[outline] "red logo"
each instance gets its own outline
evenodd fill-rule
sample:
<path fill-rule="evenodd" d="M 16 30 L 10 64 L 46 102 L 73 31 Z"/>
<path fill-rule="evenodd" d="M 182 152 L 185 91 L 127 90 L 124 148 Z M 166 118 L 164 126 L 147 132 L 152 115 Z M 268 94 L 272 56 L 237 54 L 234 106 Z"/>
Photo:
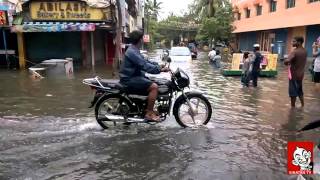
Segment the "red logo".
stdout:
<path fill-rule="evenodd" d="M 287 145 L 288 153 L 288 165 L 288 174 L 313 174 L 313 149 L 314 145 L 313 142 L 288 142 L 288 147 Z"/>

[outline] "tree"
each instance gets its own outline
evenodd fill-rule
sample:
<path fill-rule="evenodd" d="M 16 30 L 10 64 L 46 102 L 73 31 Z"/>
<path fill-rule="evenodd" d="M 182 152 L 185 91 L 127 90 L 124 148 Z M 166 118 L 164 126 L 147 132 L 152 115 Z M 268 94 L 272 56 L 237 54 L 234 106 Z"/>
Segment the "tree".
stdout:
<path fill-rule="evenodd" d="M 215 16 L 217 11 L 222 7 L 226 6 L 226 5 L 230 4 L 229 0 L 194 0 L 193 4 L 191 4 L 189 8 L 193 15 L 197 15 L 199 16 L 197 18 L 201 19 L 213 17 Z"/>
<path fill-rule="evenodd" d="M 194 40 L 198 29 L 198 24 L 196 24 L 194 19 L 185 14 L 181 16 L 174 15 L 172 12 L 167 18 L 163 20 L 158 23 L 158 31 L 162 36 L 162 41 L 166 41 L 166 46 L 170 46 L 170 42 L 172 39 L 175 45 L 180 44 L 180 40 L 181 36 L 185 38 L 188 38 L 188 41 L 193 40 Z"/>
<path fill-rule="evenodd" d="M 158 17 L 161 7 L 162 2 L 158 2 L 155 0 L 146 0 L 145 7 L 145 25 L 146 29 L 145 31 L 150 37 L 150 42 L 147 46 L 148 49 L 152 49 L 154 45 L 156 38 L 157 40 L 160 36 L 159 32 L 158 34 L 157 31 L 158 24 L 157 21 Z"/>
<path fill-rule="evenodd" d="M 202 23 L 197 36 L 197 39 L 202 40 L 209 40 L 209 42 L 212 46 L 212 41 L 220 41 L 227 42 L 231 39 L 233 28 L 232 24 L 234 19 L 232 11 L 232 6 L 230 2 L 226 0 L 199 0 L 194 2 L 193 6 L 195 13 L 199 13 L 198 17 Z"/>

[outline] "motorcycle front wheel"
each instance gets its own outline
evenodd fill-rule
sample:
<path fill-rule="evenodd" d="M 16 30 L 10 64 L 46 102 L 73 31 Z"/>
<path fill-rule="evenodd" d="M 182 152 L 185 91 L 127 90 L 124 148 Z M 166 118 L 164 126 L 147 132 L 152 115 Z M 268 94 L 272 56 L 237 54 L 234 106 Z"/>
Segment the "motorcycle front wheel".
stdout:
<path fill-rule="evenodd" d="M 212 113 L 212 108 L 210 103 L 207 98 L 200 94 L 194 93 L 193 93 L 186 94 L 187 97 L 190 102 L 191 105 L 195 111 L 193 115 L 189 104 L 185 98 L 178 98 L 178 99 L 173 108 L 173 114 L 178 124 L 183 127 L 195 127 L 201 125 L 205 125 L 210 121 Z"/>

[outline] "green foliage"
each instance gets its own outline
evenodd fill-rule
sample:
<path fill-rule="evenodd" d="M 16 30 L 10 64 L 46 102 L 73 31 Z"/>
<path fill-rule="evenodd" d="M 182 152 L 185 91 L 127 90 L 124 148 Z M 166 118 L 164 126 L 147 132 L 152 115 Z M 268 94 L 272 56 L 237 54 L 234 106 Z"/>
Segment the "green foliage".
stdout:
<path fill-rule="evenodd" d="M 189 6 L 189 10 L 181 16 L 177 16 L 172 13 L 165 19 L 159 22 L 157 21 L 157 17 L 159 13 L 161 4 L 154 0 L 147 0 L 145 6 L 145 11 L 146 33 L 150 35 L 150 43 L 148 44 L 148 48 L 153 48 L 155 42 L 165 42 L 168 46 L 171 40 L 173 40 L 175 44 L 179 43 L 181 34 L 184 37 L 188 37 L 188 39 L 195 39 L 202 41 L 211 43 L 213 41 L 211 40 L 227 42 L 231 39 L 233 28 L 232 24 L 233 22 L 233 16 L 231 3 L 227 0 L 196 0 Z"/>
<path fill-rule="evenodd" d="M 232 8 L 231 4 L 227 1 L 223 2 L 224 1 L 215 1 L 211 0 L 211 3 L 216 2 L 218 3 L 214 4 L 210 4 L 210 3 L 205 7 L 203 7 L 204 3 L 208 1 L 202 0 L 200 0 L 197 5 L 202 7 L 195 8 L 195 11 L 198 12 L 201 19 L 201 25 L 197 35 L 197 39 L 200 40 L 204 41 L 208 41 L 211 43 L 212 40 L 216 41 L 220 41 L 227 42 L 231 39 L 233 29 L 233 25 L 232 24 L 234 19 L 233 18 Z"/>
<path fill-rule="evenodd" d="M 146 23 L 145 29 L 147 34 L 149 34 L 150 38 L 150 43 L 147 43 L 146 46 L 149 50 L 154 48 L 154 43 L 158 40 L 156 39 L 160 39 L 161 35 L 159 34 L 157 29 L 158 29 L 157 17 L 161 8 L 160 5 L 161 7 L 162 2 L 158 2 L 155 0 L 146 0 L 145 5 L 145 25 Z"/>

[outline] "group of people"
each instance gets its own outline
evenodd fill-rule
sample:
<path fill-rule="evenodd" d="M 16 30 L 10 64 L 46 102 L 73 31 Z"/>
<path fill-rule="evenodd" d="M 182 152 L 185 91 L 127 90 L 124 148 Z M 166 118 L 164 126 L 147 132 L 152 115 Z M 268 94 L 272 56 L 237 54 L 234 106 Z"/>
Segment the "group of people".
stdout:
<path fill-rule="evenodd" d="M 243 61 L 242 72 L 241 81 L 244 86 L 249 87 L 249 84 L 252 79 L 253 86 L 256 87 L 257 87 L 258 83 L 258 79 L 260 70 L 261 70 L 260 65 L 263 59 L 263 57 L 261 53 L 260 52 L 260 48 L 259 44 L 255 44 L 254 47 L 253 54 L 249 54 L 249 52 L 245 52 L 243 57 Z"/>
<path fill-rule="evenodd" d="M 295 37 L 292 42 L 293 50 L 289 55 L 287 59 L 285 59 L 284 64 L 288 66 L 288 73 L 289 85 L 288 92 L 291 99 L 291 107 L 295 107 L 297 96 L 300 100 L 302 108 L 304 105 L 304 100 L 303 83 L 305 68 L 307 61 L 307 50 L 303 47 L 304 39 L 303 37 Z M 254 53 L 250 54 L 247 52 L 244 53 L 243 68 L 242 76 L 241 80 L 243 84 L 248 87 L 251 79 L 253 82 L 253 86 L 257 87 L 259 73 L 261 69 L 260 65 L 264 57 L 261 55 L 259 45 L 255 43 L 254 48 Z M 320 85 L 320 36 L 313 44 L 313 55 L 314 59 L 313 70 L 313 80 L 316 85 L 316 87 L 319 91 Z"/>
<path fill-rule="evenodd" d="M 216 48 L 212 48 L 212 49 L 209 53 L 208 55 L 209 59 L 209 63 L 214 65 L 216 68 L 220 68 L 221 66 L 221 60 L 222 58 L 220 54 L 220 51 L 215 49 Z"/>

